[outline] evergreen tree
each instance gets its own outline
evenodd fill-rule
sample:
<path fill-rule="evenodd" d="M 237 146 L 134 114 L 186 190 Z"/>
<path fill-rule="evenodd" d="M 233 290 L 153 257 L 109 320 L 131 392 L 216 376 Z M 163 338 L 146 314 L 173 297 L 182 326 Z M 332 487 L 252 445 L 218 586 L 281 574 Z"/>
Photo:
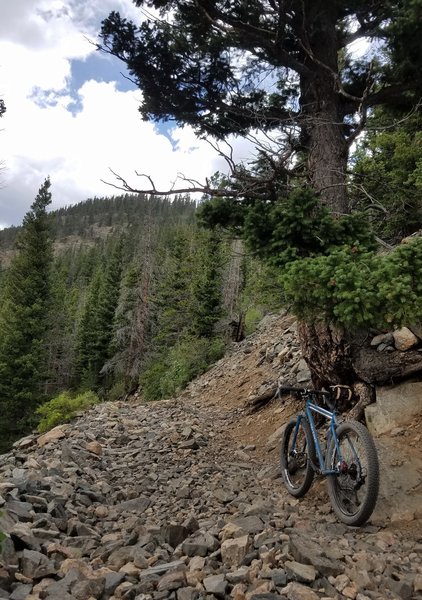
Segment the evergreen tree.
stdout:
<path fill-rule="evenodd" d="M 53 266 L 51 282 L 51 300 L 49 314 L 50 325 L 46 337 L 46 357 L 47 375 L 45 383 L 45 394 L 49 397 L 71 387 L 74 380 L 76 345 L 76 330 L 79 290 L 76 286 L 72 286 L 68 280 L 68 266 L 57 258 Z"/>
<path fill-rule="evenodd" d="M 154 292 L 154 275 L 156 268 L 156 249 L 158 229 L 149 210 L 143 222 L 142 232 L 133 232 L 132 239 L 138 241 L 138 248 L 123 277 L 120 296 L 114 320 L 113 337 L 110 352 L 111 356 L 103 369 L 105 373 L 111 373 L 117 388 L 125 393 L 137 387 L 139 377 L 142 367 L 145 363 L 151 340 L 152 312 L 151 308 Z"/>
<path fill-rule="evenodd" d="M 201 231 L 197 233 L 195 264 L 192 273 L 192 287 L 191 330 L 193 334 L 199 337 L 212 338 L 215 333 L 214 329 L 216 324 L 222 315 L 222 242 L 216 232 L 205 232 Z"/>
<path fill-rule="evenodd" d="M 383 239 L 395 244 L 404 237 L 422 228 L 422 134 L 421 130 L 422 118 L 420 114 L 404 115 L 397 111 L 388 111 L 378 109 L 371 118 L 370 123 L 371 127 L 360 143 L 353 157 L 353 170 L 351 182 L 351 189 L 357 205 L 366 208 L 372 216 L 374 228 Z"/>
<path fill-rule="evenodd" d="M 191 307 L 192 254 L 190 245 L 192 237 L 191 229 L 179 228 L 171 233 L 171 237 L 162 249 L 164 255 L 158 274 L 158 281 L 156 293 L 154 300 L 156 319 L 156 329 L 154 337 L 154 346 L 159 351 L 175 345 L 191 323 L 189 308 Z"/>
<path fill-rule="evenodd" d="M 222 314 L 221 241 L 218 235 L 191 227 L 180 227 L 167 232 L 167 236 L 162 241 L 162 253 L 153 297 L 151 301 L 154 318 L 152 334 L 152 347 L 146 371 L 140 376 L 145 397 L 150 400 L 171 396 L 184 387 L 192 378 L 205 370 L 209 364 L 221 356 L 223 341 L 216 335 L 215 326 Z"/>
<path fill-rule="evenodd" d="M 52 256 L 46 209 L 51 202 L 50 181 L 46 179 L 29 211 L 24 217 L 23 224 L 16 242 L 16 253 L 7 274 L 0 317 L 0 406 L 2 411 L 1 432 L 1 449 L 6 449 L 11 442 L 27 430 L 36 407 L 42 398 L 42 386 L 45 376 L 45 354 L 44 345 L 49 324 L 48 315 L 50 296 L 50 271 Z"/>
<path fill-rule="evenodd" d="M 201 135 L 210 135 L 222 139 L 229 134 L 244 135 L 258 130 L 265 131 L 267 143 L 261 145 L 253 174 L 242 168 L 234 168 L 235 181 L 220 192 L 238 199 L 250 196 L 273 199 L 288 185 L 287 173 L 291 164 L 299 175 L 305 176 L 322 203 L 338 215 L 349 211 L 346 183 L 348 148 L 365 124 L 365 116 L 371 107 L 393 103 L 402 105 L 416 103 L 422 90 L 419 74 L 422 56 L 419 40 L 422 31 L 421 2 L 342 0 L 306 0 L 302 2 L 254 0 L 219 1 L 199 0 L 133 0 L 142 9 L 154 8 L 160 12 L 161 19 L 147 18 L 138 26 L 114 12 L 102 23 L 102 49 L 123 60 L 143 93 L 140 111 L 144 119 L 164 120 L 175 119 L 178 124 L 190 124 Z M 364 40 L 380 44 L 387 60 L 373 60 L 372 56 L 358 59 L 348 51 L 349 44 Z M 300 161 L 291 161 L 295 154 Z"/>
<path fill-rule="evenodd" d="M 100 374 L 102 369 L 109 358 L 113 331 L 113 321 L 118 301 L 122 268 L 122 254 L 123 242 L 120 237 L 112 244 L 112 248 L 98 265 L 90 284 L 85 305 L 80 323 L 78 338 L 78 374 L 83 387 L 98 387 L 101 379 Z"/>
<path fill-rule="evenodd" d="M 352 274 L 350 263 L 361 250 L 374 250 L 373 239 L 366 219 L 350 217 L 351 204 L 347 178 L 349 149 L 365 127 L 368 114 L 377 106 L 394 106 L 403 109 L 416 106 L 422 94 L 420 71 L 422 64 L 422 48 L 419 42 L 422 31 L 422 4 L 420 0 L 403 1 L 321 0 L 287 1 L 247 0 L 133 0 L 140 9 L 155 8 L 162 18 L 145 18 L 138 26 L 114 12 L 102 23 L 102 49 L 123 60 L 143 94 L 140 111 L 144 119 L 162 120 L 175 119 L 179 125 L 190 124 L 199 135 L 223 139 L 231 134 L 244 136 L 251 134 L 258 144 L 254 163 L 235 165 L 230 155 L 231 174 L 203 187 L 204 192 L 215 197 L 203 214 L 205 222 L 229 226 L 284 273 L 285 286 L 297 290 L 292 274 L 300 271 L 300 262 L 316 260 L 309 269 L 318 279 L 326 257 L 348 257 L 341 268 L 346 278 Z M 311 368 L 315 385 L 320 386 L 341 382 L 352 383 L 359 379 L 350 362 L 352 339 L 347 339 L 342 330 L 333 330 L 330 324 L 352 322 L 333 309 L 334 293 L 331 302 L 321 304 L 320 315 L 326 322 L 314 324 L 316 309 L 309 312 L 309 320 L 300 327 L 302 348 Z M 359 58 L 349 51 L 350 44 L 361 41 L 372 42 L 375 51 Z M 352 280 L 347 309 L 353 309 L 354 282 Z M 352 257 L 340 255 L 343 247 L 347 248 Z M 378 317 L 367 312 L 367 322 Z"/>

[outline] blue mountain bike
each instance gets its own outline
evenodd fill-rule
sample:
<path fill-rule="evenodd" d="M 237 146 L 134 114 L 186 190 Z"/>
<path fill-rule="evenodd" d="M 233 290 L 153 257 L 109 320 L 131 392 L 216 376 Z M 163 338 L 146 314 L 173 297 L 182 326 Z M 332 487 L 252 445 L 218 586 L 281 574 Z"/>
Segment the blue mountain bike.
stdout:
<path fill-rule="evenodd" d="M 278 392 L 279 397 L 284 394 L 291 394 L 305 401 L 305 410 L 287 422 L 283 435 L 281 447 L 281 474 L 287 489 L 291 495 L 298 498 L 304 496 L 311 487 L 315 474 L 327 477 L 327 484 L 330 501 L 338 518 L 347 525 L 356 526 L 362 525 L 368 520 L 376 505 L 379 487 L 379 467 L 377 454 L 373 439 L 364 425 L 352 420 L 340 422 L 335 407 L 336 401 L 346 394 L 351 396 L 351 390 L 345 386 L 334 386 L 327 392 L 291 387 L 279 387 Z M 321 445 L 313 414 L 320 415 L 329 421 L 325 445 Z M 320 406 L 322 402 L 327 408 Z"/>

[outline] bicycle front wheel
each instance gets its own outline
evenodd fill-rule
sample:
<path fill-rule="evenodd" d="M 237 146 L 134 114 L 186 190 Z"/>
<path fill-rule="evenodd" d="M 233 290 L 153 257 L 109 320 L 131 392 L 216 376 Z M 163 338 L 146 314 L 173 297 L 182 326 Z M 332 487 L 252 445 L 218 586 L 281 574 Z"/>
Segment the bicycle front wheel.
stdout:
<path fill-rule="evenodd" d="M 365 426 L 355 421 L 348 421 L 339 425 L 336 430 L 337 446 L 334 439 L 331 440 L 326 457 L 326 469 L 335 470 L 335 474 L 329 475 L 327 483 L 330 500 L 334 510 L 339 519 L 346 524 L 356 526 L 364 524 L 373 512 L 377 500 L 379 487 L 379 467 L 376 449 L 372 438 Z"/>
<path fill-rule="evenodd" d="M 296 427 L 298 418 L 292 418 L 287 424 L 282 438 L 280 462 L 281 462 L 281 474 L 285 485 L 290 494 L 296 497 L 300 497 L 304 496 L 311 486 L 314 476 L 314 471 L 312 466 L 316 461 L 316 453 L 311 431 L 308 421 L 303 417 L 299 417 L 300 421 L 297 430 Z"/>

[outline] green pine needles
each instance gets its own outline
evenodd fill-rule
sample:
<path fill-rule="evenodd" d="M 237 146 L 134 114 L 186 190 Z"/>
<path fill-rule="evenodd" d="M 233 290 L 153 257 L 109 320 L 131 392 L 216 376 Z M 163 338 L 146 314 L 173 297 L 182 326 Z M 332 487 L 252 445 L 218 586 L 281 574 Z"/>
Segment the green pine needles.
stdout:
<path fill-rule="evenodd" d="M 319 205 L 311 191 L 297 189 L 269 211 L 273 224 L 268 245 L 262 247 L 269 262 L 281 267 L 280 282 L 284 291 L 286 301 L 298 317 L 310 322 L 322 319 L 350 329 L 373 326 L 383 328 L 418 322 L 422 317 L 422 239 L 415 239 L 408 243 L 399 246 L 389 253 L 380 253 L 372 233 L 367 217 L 361 213 L 356 213 L 337 219 L 331 215 L 325 207 Z M 257 221 L 248 215 L 246 224 L 256 228 Z M 255 245 L 257 240 L 249 236 Z"/>
<path fill-rule="evenodd" d="M 422 320 L 422 238 L 416 238 L 410 242 L 399 246 L 390 253 L 384 255 L 355 246 L 339 248 L 328 255 L 302 259 L 285 266 L 281 278 L 286 301 L 292 305 L 292 310 L 299 317 L 308 321 L 323 319 L 336 323 L 350 329 L 373 326 L 383 328 L 418 322 Z"/>
<path fill-rule="evenodd" d="M 48 313 L 51 296 L 51 264 L 53 259 L 47 213 L 47 206 L 51 203 L 50 182 L 47 178 L 40 189 L 30 210 L 25 216 L 22 227 L 16 241 L 16 252 L 5 278 L 2 294 L 2 305 L 0 313 L 0 409 L 3 416 L 0 426 L 0 451 L 7 449 L 10 442 L 31 428 L 33 412 L 43 395 L 43 384 L 45 380 L 45 340 L 49 328 Z"/>
<path fill-rule="evenodd" d="M 422 239 L 418 238 L 397 247 L 389 253 L 380 253 L 367 214 L 357 212 L 337 218 L 330 213 L 311 189 L 298 187 L 285 197 L 278 198 L 275 202 L 261 201 L 243 205 L 241 214 L 237 203 L 234 207 L 236 233 L 244 238 L 250 249 L 263 259 L 276 276 L 284 297 L 284 301 L 299 318 L 309 322 L 324 320 L 351 329 L 370 326 L 383 328 L 420 321 L 422 316 Z M 200 218 L 205 225 L 214 226 L 221 223 L 221 199 L 204 204 L 200 211 Z M 223 213 L 225 222 L 231 200 L 226 200 Z"/>

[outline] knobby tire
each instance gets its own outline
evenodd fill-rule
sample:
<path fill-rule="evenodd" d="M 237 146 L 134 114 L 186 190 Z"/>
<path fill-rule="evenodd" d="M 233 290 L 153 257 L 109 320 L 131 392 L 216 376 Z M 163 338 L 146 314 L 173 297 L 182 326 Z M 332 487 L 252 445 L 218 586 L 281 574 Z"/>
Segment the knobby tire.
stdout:
<path fill-rule="evenodd" d="M 370 517 L 375 507 L 379 489 L 379 467 L 377 453 L 373 439 L 364 425 L 354 421 L 347 421 L 342 423 L 337 427 L 336 432 L 340 449 L 344 463 L 341 464 L 334 440 L 331 440 L 326 456 L 326 469 L 338 469 L 339 473 L 332 475 L 328 475 L 327 483 L 330 500 L 335 513 L 341 521 L 348 525 L 355 526 L 363 525 Z"/>
<path fill-rule="evenodd" d="M 311 464 L 316 464 L 316 453 L 311 431 L 310 426 L 306 418 L 301 418 L 298 433 L 296 440 L 296 448 L 292 451 L 292 447 L 297 417 L 290 420 L 286 425 L 282 438 L 280 462 L 281 462 L 281 475 L 288 492 L 293 496 L 298 498 L 304 496 L 311 486 L 314 478 L 314 470 Z"/>

